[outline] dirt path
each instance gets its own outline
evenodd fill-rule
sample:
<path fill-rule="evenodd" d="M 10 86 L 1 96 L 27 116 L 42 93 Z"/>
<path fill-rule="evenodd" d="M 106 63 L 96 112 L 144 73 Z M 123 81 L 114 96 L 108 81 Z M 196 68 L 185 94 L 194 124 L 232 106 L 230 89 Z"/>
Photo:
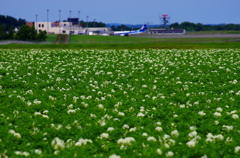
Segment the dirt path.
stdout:
<path fill-rule="evenodd" d="M 59 34 L 57 38 L 56 44 L 62 43 L 66 43 L 64 44 L 68 43 L 68 35 L 64 34 Z"/>
<path fill-rule="evenodd" d="M 57 39 L 56 44 L 59 44 L 60 43 L 61 35 L 58 35 Z"/>

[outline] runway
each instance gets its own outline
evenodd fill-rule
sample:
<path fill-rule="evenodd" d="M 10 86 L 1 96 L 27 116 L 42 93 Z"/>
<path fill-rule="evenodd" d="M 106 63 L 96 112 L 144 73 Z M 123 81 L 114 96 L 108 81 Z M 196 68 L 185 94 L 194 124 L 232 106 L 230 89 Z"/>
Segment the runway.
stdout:
<path fill-rule="evenodd" d="M 143 37 L 156 38 L 240 38 L 240 34 L 206 34 L 196 35 L 198 34 L 194 35 L 190 35 L 186 34 L 182 35 L 176 35 L 173 34 L 169 35 L 147 35 Z"/>

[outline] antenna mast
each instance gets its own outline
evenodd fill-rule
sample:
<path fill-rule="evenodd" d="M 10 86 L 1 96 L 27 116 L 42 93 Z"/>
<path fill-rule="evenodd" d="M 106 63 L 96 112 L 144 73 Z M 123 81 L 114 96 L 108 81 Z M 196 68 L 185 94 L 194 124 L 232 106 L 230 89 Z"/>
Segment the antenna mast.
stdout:
<path fill-rule="evenodd" d="M 165 29 L 167 24 L 169 23 L 170 18 L 167 14 L 163 14 L 160 18 L 161 24 L 162 24 L 162 28 L 164 28 Z M 160 25 L 160 27 L 161 27 L 161 26 Z"/>

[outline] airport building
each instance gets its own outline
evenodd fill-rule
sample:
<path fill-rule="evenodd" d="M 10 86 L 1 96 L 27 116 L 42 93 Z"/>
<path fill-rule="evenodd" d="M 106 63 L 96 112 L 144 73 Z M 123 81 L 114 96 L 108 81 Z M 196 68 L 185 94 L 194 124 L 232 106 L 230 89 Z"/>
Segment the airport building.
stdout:
<path fill-rule="evenodd" d="M 34 26 L 37 31 L 37 32 L 46 30 L 45 31 L 49 34 L 87 34 L 89 35 L 105 33 L 110 31 L 110 29 L 106 27 L 81 27 L 83 26 L 79 25 L 78 18 L 68 18 L 68 21 L 66 22 L 28 22 L 25 24 L 30 26 L 30 27 Z"/>

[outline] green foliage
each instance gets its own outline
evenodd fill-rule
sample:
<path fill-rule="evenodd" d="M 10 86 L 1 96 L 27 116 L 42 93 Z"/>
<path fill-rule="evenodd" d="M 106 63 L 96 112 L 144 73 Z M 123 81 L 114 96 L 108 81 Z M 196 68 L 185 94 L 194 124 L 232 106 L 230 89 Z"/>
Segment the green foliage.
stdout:
<path fill-rule="evenodd" d="M 1 26 L 0 24 L 0 40 L 5 40 L 7 38 L 6 29 L 6 25 L 2 24 Z"/>
<path fill-rule="evenodd" d="M 0 25 L 0 40 L 3 40 L 14 39 L 14 27 L 12 24 L 9 28 L 7 32 L 6 27 L 6 26 L 7 25 L 4 24 Z"/>
<path fill-rule="evenodd" d="M 37 34 L 36 39 L 38 41 L 46 41 L 47 36 L 47 32 L 44 30 L 45 31 L 39 30 L 41 31 Z"/>
<path fill-rule="evenodd" d="M 15 31 L 14 30 L 14 26 L 12 24 L 9 28 L 8 35 L 8 39 L 12 39 L 10 40 L 14 39 L 14 35 Z"/>
<path fill-rule="evenodd" d="M 45 41 L 47 37 L 47 32 L 45 31 L 40 31 L 37 35 L 37 32 L 34 27 L 29 27 L 28 25 L 24 25 L 22 26 L 21 26 L 19 31 L 16 34 L 16 39 L 20 40 L 33 41 Z"/>
<path fill-rule="evenodd" d="M 132 30 L 133 28 L 131 28 L 127 26 L 122 24 L 123 25 L 115 26 L 111 26 L 111 30 L 114 31 L 119 31 Z M 136 29 L 135 27 L 134 30 L 135 29 Z M 139 28 L 137 28 L 137 29 L 138 29 Z"/>
<path fill-rule="evenodd" d="M 4 24 L 5 26 L 6 24 L 6 29 L 8 32 L 12 24 L 13 27 L 14 25 L 14 29 L 16 27 L 19 27 L 26 24 L 26 20 L 22 19 L 21 18 L 17 20 L 16 18 L 9 16 L 0 15 L 0 25 Z"/>
<path fill-rule="evenodd" d="M 234 24 L 218 25 L 204 25 L 200 23 L 195 24 L 195 23 L 188 22 L 184 22 L 180 24 L 176 23 L 174 23 L 169 26 L 169 28 L 180 29 L 184 29 L 188 31 L 204 31 L 219 30 L 217 31 L 222 30 L 240 30 L 240 25 L 238 24 Z"/>
<path fill-rule="evenodd" d="M 105 23 L 94 21 L 96 22 L 92 21 L 87 22 L 82 20 L 81 19 L 80 24 L 82 27 L 88 27 L 86 26 L 91 27 L 95 27 L 93 26 L 98 27 L 106 27 L 106 24 Z"/>
<path fill-rule="evenodd" d="M 16 34 L 16 39 L 21 40 L 25 40 L 32 41 L 36 39 L 36 37 L 37 33 L 34 27 L 29 27 L 28 25 L 25 25 L 21 26 L 19 30 Z"/>

